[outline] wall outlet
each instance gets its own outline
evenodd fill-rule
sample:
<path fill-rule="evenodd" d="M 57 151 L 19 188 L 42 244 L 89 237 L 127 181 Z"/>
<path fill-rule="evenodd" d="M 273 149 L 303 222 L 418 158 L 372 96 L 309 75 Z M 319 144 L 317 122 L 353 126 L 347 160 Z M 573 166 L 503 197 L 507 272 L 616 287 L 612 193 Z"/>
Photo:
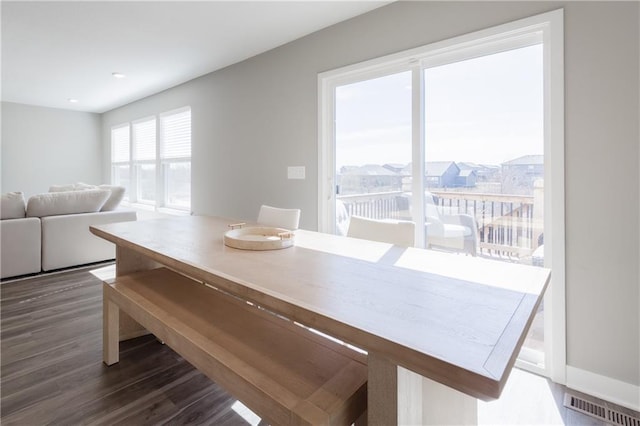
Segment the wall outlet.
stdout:
<path fill-rule="evenodd" d="M 287 173 L 288 179 L 305 179 L 305 166 L 289 166 L 287 170 Z"/>

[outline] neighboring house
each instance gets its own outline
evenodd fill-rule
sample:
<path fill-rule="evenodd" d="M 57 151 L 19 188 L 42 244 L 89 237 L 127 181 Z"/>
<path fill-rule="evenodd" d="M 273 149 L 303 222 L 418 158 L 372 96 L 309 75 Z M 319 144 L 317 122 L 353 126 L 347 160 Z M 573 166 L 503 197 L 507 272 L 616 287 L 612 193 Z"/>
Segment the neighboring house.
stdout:
<path fill-rule="evenodd" d="M 500 182 L 500 177 L 501 167 L 496 165 L 492 165 L 480 164 L 469 162 L 457 162 L 458 167 L 460 168 L 461 172 L 465 170 L 474 170 L 476 175 L 477 182 Z"/>
<path fill-rule="evenodd" d="M 425 169 L 426 181 L 429 188 L 449 188 L 457 186 L 457 179 L 460 173 L 460 168 L 452 161 L 444 161 L 442 162 L 426 162 Z"/>
<path fill-rule="evenodd" d="M 393 163 L 388 163 L 381 166 L 392 171 L 396 173 L 400 174 L 404 173 L 404 170 L 406 165 L 405 164 Z"/>
<path fill-rule="evenodd" d="M 502 164 L 502 194 L 529 195 L 533 195 L 533 182 L 544 177 L 544 159 L 543 155 L 527 155 L 509 161 Z"/>
<path fill-rule="evenodd" d="M 456 186 L 461 187 L 467 187 L 467 188 L 476 186 L 477 178 L 477 174 L 476 170 L 470 169 L 466 169 L 464 170 L 460 170 L 459 174 L 456 178 Z"/>
<path fill-rule="evenodd" d="M 337 176 L 337 181 L 339 194 L 344 195 L 359 194 L 376 192 L 399 191 L 402 189 L 402 176 L 401 174 L 386 167 L 378 165 L 369 164 L 362 166 L 343 166 Z"/>

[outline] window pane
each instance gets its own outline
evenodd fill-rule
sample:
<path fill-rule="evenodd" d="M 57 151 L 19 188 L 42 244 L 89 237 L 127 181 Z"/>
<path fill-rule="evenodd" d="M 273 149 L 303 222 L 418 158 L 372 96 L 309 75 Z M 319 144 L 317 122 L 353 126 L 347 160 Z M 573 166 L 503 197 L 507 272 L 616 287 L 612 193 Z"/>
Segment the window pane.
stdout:
<path fill-rule="evenodd" d="M 156 167 L 152 164 L 137 165 L 137 197 L 139 202 L 153 203 L 155 201 L 156 177 Z"/>
<path fill-rule="evenodd" d="M 162 140 L 161 152 L 162 158 L 191 158 L 191 111 L 188 110 L 177 113 L 161 117 L 161 142 Z"/>
<path fill-rule="evenodd" d="M 125 162 L 129 161 L 130 157 L 130 143 L 129 126 L 127 125 L 112 129 L 111 136 L 112 158 L 112 162 Z"/>
<path fill-rule="evenodd" d="M 335 92 L 336 122 L 336 143 L 335 147 L 336 163 L 336 232 L 344 235 L 348 228 L 350 217 L 354 215 L 377 219 L 410 219 L 407 193 L 410 189 L 412 144 L 411 127 L 411 87 L 411 71 L 400 73 L 337 87 Z"/>
<path fill-rule="evenodd" d="M 175 208 L 189 209 L 191 205 L 190 203 L 191 187 L 191 162 L 177 162 L 175 163 L 170 163 L 165 165 L 166 175 L 166 186 L 167 206 Z"/>
<path fill-rule="evenodd" d="M 126 188 L 125 195 L 125 200 L 129 200 L 130 186 L 130 169 L 129 165 L 114 165 L 112 169 L 113 183 L 115 185 L 123 186 Z"/>
<path fill-rule="evenodd" d="M 425 208 L 426 214 L 425 241 L 431 249 L 465 253 L 490 259 L 537 265 L 542 265 L 544 256 L 543 213 L 544 183 L 543 48 L 538 44 L 425 69 Z M 544 304 L 540 305 L 519 358 L 540 366 L 544 361 Z"/>
<path fill-rule="evenodd" d="M 425 209 L 427 213 L 426 241 L 433 248 L 453 250 L 495 259 L 531 263 L 535 252 L 542 243 L 542 200 L 544 171 L 543 145 L 544 145 L 542 45 L 538 44 L 425 69 L 425 175 L 426 186 Z"/>
<path fill-rule="evenodd" d="M 134 123 L 133 126 L 133 136 L 135 157 L 134 159 L 138 161 L 143 160 L 154 160 L 156 157 L 156 123 L 155 119 Z"/>

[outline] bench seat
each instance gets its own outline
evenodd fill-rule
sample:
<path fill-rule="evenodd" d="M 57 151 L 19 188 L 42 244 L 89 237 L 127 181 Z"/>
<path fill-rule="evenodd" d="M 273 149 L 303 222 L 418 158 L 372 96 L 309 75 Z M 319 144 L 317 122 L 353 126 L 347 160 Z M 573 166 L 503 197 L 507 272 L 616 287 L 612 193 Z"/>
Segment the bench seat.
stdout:
<path fill-rule="evenodd" d="M 265 421 L 273 425 L 298 424 L 351 424 L 357 420 L 366 422 L 367 386 L 367 368 L 365 356 L 345 346 L 322 337 L 296 324 L 220 291 L 164 268 L 160 268 L 118 277 L 104 284 L 104 362 L 108 365 L 118 362 L 118 345 L 119 309 L 125 312 L 210 378 L 236 397 Z"/>

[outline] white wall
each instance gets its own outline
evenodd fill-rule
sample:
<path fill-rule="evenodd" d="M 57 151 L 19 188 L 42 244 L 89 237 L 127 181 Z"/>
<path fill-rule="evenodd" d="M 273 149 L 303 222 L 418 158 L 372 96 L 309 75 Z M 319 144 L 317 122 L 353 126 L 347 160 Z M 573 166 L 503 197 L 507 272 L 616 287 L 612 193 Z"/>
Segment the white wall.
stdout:
<path fill-rule="evenodd" d="M 23 191 L 26 197 L 47 191 L 51 185 L 83 182 L 96 184 L 101 183 L 103 161 L 101 131 L 101 118 L 99 114 L 87 113 L 2 102 L 1 181 L 1 193 L 12 191 Z"/>
<path fill-rule="evenodd" d="M 193 146 L 193 209 L 195 213 L 253 219 L 261 203 L 302 208 L 301 228 L 317 229 L 317 73 L 563 7 L 565 11 L 566 222 L 567 360 L 572 370 L 602 381 L 589 384 L 593 393 L 605 388 L 610 397 L 623 387 L 621 398 L 633 399 L 640 385 L 640 278 L 638 269 L 640 225 L 639 126 L 639 4 L 635 2 L 398 2 L 316 33 L 266 53 L 103 115 L 104 154 L 108 165 L 109 128 L 114 124 L 185 105 L 192 106 Z M 286 166 L 303 164 L 307 169 L 307 180 L 286 180 Z"/>

